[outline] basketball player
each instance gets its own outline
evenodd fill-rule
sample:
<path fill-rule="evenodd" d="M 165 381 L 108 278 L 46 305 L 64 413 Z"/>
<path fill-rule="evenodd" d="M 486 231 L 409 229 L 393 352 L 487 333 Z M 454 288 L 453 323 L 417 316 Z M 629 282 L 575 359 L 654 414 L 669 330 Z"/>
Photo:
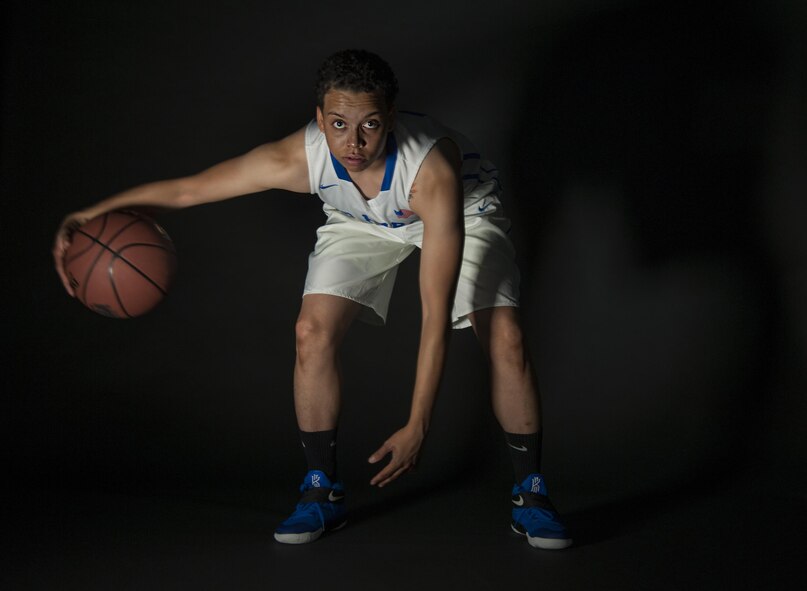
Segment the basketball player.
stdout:
<path fill-rule="evenodd" d="M 414 467 L 427 431 L 445 361 L 449 329 L 471 326 L 490 361 L 493 412 L 504 431 L 514 468 L 512 528 L 538 548 L 562 549 L 572 542 L 550 500 L 540 468 L 541 436 L 539 398 L 518 315 L 518 272 L 499 195 L 497 171 L 465 137 L 425 116 L 395 110 L 397 80 L 387 63 L 370 52 L 351 50 L 332 55 L 318 71 L 316 119 L 292 134 L 189 177 L 151 183 L 130 189 L 63 219 L 53 249 L 56 268 L 69 294 L 74 295 L 62 263 L 73 230 L 84 221 L 111 210 L 142 206 L 182 208 L 272 189 L 317 194 L 324 203 L 325 219 L 312 252 L 296 329 L 297 354 L 294 375 L 295 410 L 309 470 L 300 488 L 303 496 L 291 516 L 275 530 L 277 541 L 294 544 L 309 542 L 346 524 L 343 485 L 338 481 L 335 444 L 341 394 L 337 350 L 354 318 L 383 325 L 398 265 L 416 248 L 421 248 L 420 277 L 422 323 L 409 421 L 368 458 L 374 464 L 390 458 L 369 484 L 384 487 Z"/>

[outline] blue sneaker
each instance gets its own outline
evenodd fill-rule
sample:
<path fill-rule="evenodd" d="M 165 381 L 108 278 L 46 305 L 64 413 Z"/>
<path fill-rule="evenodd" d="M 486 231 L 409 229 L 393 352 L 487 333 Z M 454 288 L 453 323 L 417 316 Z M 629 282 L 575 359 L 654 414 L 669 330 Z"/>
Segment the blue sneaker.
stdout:
<path fill-rule="evenodd" d="M 549 499 L 546 486 L 542 475 L 536 473 L 530 475 L 520 484 L 514 485 L 512 493 L 512 501 L 514 506 L 512 510 L 512 528 L 516 533 L 527 536 L 528 541 L 531 546 L 543 549 L 564 549 L 571 545 L 572 541 L 556 510 Z"/>
<path fill-rule="evenodd" d="M 317 539 L 326 531 L 335 531 L 347 524 L 346 511 L 344 505 L 344 488 L 340 482 L 332 483 L 324 472 L 317 470 L 311 470 L 306 475 L 300 490 L 303 494 L 291 516 L 278 526 L 273 537 L 279 542 L 290 544 L 301 544 L 311 542 Z"/>

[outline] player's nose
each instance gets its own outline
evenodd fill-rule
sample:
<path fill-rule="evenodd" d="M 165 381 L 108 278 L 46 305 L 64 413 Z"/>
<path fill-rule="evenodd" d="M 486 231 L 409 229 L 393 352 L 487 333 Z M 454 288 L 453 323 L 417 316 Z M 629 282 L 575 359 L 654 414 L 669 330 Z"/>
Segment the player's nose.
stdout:
<path fill-rule="evenodd" d="M 348 147 L 363 147 L 366 143 L 361 135 L 360 131 L 356 130 L 349 135 L 347 143 Z"/>

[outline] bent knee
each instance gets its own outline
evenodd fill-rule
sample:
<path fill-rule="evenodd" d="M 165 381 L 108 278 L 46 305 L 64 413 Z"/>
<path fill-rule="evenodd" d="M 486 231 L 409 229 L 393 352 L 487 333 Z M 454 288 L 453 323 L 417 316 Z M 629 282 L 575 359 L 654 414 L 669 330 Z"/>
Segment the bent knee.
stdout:
<path fill-rule="evenodd" d="M 337 342 L 337 338 L 334 330 L 328 328 L 328 326 L 314 317 L 301 315 L 298 319 L 295 326 L 296 347 L 298 355 L 317 354 L 335 347 Z"/>
<path fill-rule="evenodd" d="M 494 324 L 491 328 L 490 343 L 490 352 L 491 362 L 495 364 L 523 364 L 526 358 L 525 344 L 523 331 L 518 323 L 508 319 L 507 321 Z"/>

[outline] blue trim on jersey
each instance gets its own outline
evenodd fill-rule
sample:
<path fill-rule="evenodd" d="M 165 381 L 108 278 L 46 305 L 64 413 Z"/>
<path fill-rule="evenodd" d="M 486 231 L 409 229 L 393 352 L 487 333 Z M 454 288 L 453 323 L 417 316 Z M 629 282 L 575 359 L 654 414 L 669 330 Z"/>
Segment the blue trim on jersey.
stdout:
<path fill-rule="evenodd" d="M 347 171 L 341 163 L 330 153 L 331 159 L 333 166 L 338 178 L 342 180 L 348 181 L 352 183 L 352 180 Z"/>
<path fill-rule="evenodd" d="M 390 189 L 397 159 L 398 148 L 397 147 L 397 142 L 394 136 L 394 133 L 390 133 L 387 138 L 387 143 L 386 147 L 387 153 L 385 174 L 382 183 L 380 191 L 387 191 Z"/>
<path fill-rule="evenodd" d="M 492 181 L 496 183 L 502 189 L 502 185 L 499 179 L 495 176 L 491 176 L 486 180 L 483 181 L 478 173 L 476 174 L 468 174 L 461 176 L 462 180 L 475 180 L 479 181 L 483 183 Z"/>
<path fill-rule="evenodd" d="M 392 131 L 387 137 L 386 149 L 387 153 L 386 157 L 385 172 L 380 191 L 388 191 L 391 187 L 392 180 L 397 160 L 398 149 L 396 140 Z M 353 182 L 348 172 L 345 168 L 335 157 L 332 153 L 330 153 L 332 164 L 338 178 L 344 181 Z"/>

